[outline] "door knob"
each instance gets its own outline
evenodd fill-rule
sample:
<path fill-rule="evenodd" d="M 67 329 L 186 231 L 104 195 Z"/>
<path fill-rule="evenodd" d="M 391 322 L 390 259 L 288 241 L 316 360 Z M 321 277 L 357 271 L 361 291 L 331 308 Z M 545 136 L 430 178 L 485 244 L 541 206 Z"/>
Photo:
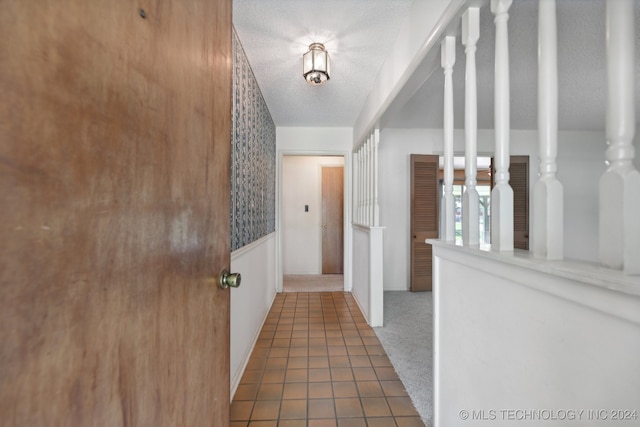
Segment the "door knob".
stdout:
<path fill-rule="evenodd" d="M 229 287 L 233 287 L 236 288 L 240 286 L 241 282 L 241 277 L 240 273 L 231 273 L 225 269 L 220 273 L 219 280 L 219 284 L 220 288 L 225 289 Z"/>
<path fill-rule="evenodd" d="M 327 224 L 322 224 L 321 227 L 326 229 L 327 228 Z"/>

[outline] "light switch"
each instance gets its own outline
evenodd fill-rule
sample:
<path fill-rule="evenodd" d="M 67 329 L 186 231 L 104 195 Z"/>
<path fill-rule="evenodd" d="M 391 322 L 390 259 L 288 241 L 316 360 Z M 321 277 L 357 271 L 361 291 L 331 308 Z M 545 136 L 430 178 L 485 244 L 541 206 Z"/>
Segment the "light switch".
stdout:
<path fill-rule="evenodd" d="M 309 205 L 305 205 L 305 212 L 309 212 Z"/>

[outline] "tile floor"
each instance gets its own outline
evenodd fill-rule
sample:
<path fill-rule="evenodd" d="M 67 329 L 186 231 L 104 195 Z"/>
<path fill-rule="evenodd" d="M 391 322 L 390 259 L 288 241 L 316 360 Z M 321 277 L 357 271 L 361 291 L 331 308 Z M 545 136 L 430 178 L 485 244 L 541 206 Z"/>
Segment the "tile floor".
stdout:
<path fill-rule="evenodd" d="M 321 293 L 283 293 L 276 296 L 231 406 L 231 427 L 424 427 L 403 386 L 396 374 L 373 330 L 368 326 L 351 294 L 342 292 L 325 292 Z"/>
<path fill-rule="evenodd" d="M 283 292 L 324 292 L 343 291 L 344 287 L 344 280 L 342 274 L 310 274 L 306 275 L 283 275 Z"/>

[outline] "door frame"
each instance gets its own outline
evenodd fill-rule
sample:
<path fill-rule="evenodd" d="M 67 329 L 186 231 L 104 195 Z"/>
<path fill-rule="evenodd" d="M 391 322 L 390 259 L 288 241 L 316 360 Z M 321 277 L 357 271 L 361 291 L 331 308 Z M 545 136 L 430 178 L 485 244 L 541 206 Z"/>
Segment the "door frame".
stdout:
<path fill-rule="evenodd" d="M 349 292 L 352 288 L 352 259 L 351 255 L 352 241 L 352 233 L 351 222 L 352 214 L 351 210 L 352 186 L 352 155 L 351 151 L 341 150 L 278 150 L 276 155 L 277 169 L 276 185 L 277 189 L 276 194 L 276 221 L 277 225 L 276 238 L 276 261 L 275 276 L 276 292 L 281 293 L 283 290 L 283 262 L 282 239 L 283 222 L 282 218 L 283 182 L 282 176 L 283 170 L 283 160 L 285 156 L 306 156 L 310 157 L 323 156 L 340 156 L 344 158 L 344 183 L 343 228 L 344 270 L 344 291 Z"/>

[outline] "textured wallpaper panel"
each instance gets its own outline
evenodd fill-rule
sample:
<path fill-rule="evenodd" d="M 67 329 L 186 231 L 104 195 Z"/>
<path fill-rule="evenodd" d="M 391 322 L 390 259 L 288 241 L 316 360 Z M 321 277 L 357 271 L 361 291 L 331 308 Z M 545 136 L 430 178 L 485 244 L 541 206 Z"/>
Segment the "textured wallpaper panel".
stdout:
<path fill-rule="evenodd" d="M 275 191 L 276 157 L 275 125 L 267 107 L 240 42 L 234 30 L 233 37 L 233 100 L 232 123 L 231 196 L 231 249 L 236 250 L 259 239 L 275 230 Z"/>

